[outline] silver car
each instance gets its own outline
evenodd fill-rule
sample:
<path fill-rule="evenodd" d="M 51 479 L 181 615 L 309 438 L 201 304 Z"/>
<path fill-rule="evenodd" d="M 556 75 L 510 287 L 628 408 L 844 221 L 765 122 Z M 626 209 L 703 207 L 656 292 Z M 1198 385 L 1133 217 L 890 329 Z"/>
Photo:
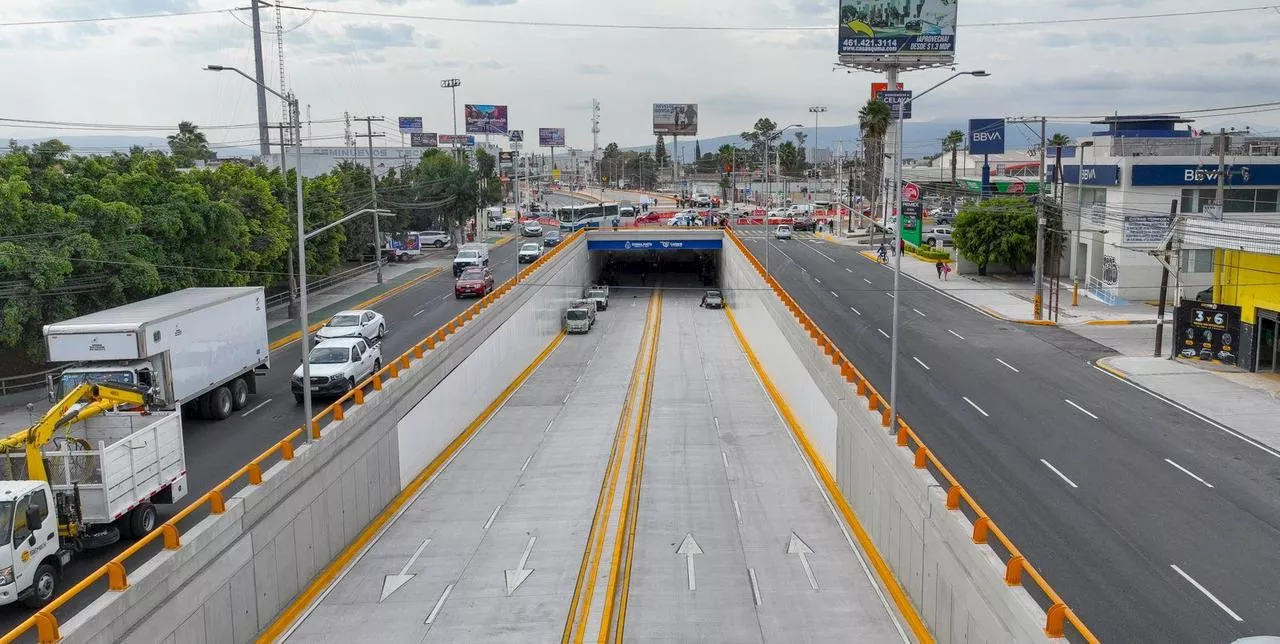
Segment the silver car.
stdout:
<path fill-rule="evenodd" d="M 936 248 L 953 246 L 952 227 L 940 226 L 927 230 L 923 237 L 924 244 Z"/>
<path fill-rule="evenodd" d="M 782 224 L 775 229 L 774 235 L 776 239 L 785 240 L 790 240 L 792 237 L 792 228 L 790 225 Z"/>

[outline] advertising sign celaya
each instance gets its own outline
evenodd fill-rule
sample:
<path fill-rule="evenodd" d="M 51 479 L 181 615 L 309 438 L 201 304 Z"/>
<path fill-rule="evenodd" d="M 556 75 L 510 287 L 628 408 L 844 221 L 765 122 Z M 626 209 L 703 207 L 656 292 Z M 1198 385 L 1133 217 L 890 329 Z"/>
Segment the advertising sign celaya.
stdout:
<path fill-rule="evenodd" d="M 840 0 L 838 26 L 838 55 L 843 56 L 858 57 L 882 60 L 886 58 L 927 59 L 945 62 L 954 59 L 957 12 L 957 0 Z"/>
<path fill-rule="evenodd" d="M 1240 307 L 1184 299 L 1179 307 L 1175 330 L 1180 357 L 1207 361 L 1216 360 L 1229 365 L 1235 365 L 1237 358 L 1237 347 L 1236 342 L 1239 338 Z"/>

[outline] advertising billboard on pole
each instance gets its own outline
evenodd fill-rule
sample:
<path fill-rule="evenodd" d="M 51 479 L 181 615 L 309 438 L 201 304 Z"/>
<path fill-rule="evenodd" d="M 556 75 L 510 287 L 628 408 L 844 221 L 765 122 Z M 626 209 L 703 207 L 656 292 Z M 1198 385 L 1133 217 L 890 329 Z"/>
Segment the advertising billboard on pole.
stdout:
<path fill-rule="evenodd" d="M 471 135 L 463 135 L 439 134 L 437 138 L 440 145 L 448 145 L 471 146 L 475 146 L 475 137 Z"/>
<path fill-rule="evenodd" d="M 438 147 L 437 133 L 426 133 L 416 132 L 410 134 L 410 141 L 411 147 L 427 147 L 429 148 Z"/>
<path fill-rule="evenodd" d="M 423 117 L 398 117 L 398 128 L 400 133 L 421 133 L 423 130 Z"/>
<path fill-rule="evenodd" d="M 958 0 L 905 0 L 901 2 L 881 0 L 839 0 L 838 54 L 842 57 L 860 58 L 885 63 L 888 59 L 921 60 L 942 63 L 954 60 Z"/>
<path fill-rule="evenodd" d="M 565 128 L 539 128 L 539 145 L 542 147 L 565 147 Z"/>
<path fill-rule="evenodd" d="M 968 141 L 970 154 L 1005 154 L 1005 119 L 969 119 Z"/>
<path fill-rule="evenodd" d="M 465 133 L 474 134 L 506 134 L 508 129 L 508 106 L 500 105 L 466 104 L 464 110 Z"/>
<path fill-rule="evenodd" d="M 508 135 L 509 141 L 513 143 L 518 143 L 523 142 L 523 130 L 509 130 Z"/>
<path fill-rule="evenodd" d="M 889 89 L 887 82 L 871 82 L 871 100 L 880 100 L 880 93 Z M 896 90 L 900 91 L 904 89 L 903 83 L 897 83 Z"/>
<path fill-rule="evenodd" d="M 695 136 L 698 131 L 698 104 L 654 103 L 653 108 L 653 134 L 684 136 Z"/>

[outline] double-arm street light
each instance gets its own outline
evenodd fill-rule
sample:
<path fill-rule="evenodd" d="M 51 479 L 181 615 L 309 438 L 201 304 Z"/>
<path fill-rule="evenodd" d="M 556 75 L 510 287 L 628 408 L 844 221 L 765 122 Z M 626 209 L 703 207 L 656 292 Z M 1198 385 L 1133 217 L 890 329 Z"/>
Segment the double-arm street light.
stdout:
<path fill-rule="evenodd" d="M 260 83 L 253 77 L 234 67 L 218 65 L 209 65 L 204 69 L 216 72 L 231 71 L 284 101 L 289 107 L 290 119 L 294 134 L 297 216 L 296 227 L 297 239 L 300 321 L 300 338 L 302 358 L 303 382 L 304 432 L 307 442 L 311 442 L 312 400 L 310 387 L 308 310 L 307 297 L 307 276 L 305 246 L 306 239 L 304 217 L 302 166 L 302 149 L 300 115 L 297 98 L 291 94 L 285 95 L 264 84 Z M 283 156 L 280 164 L 283 169 Z"/>
<path fill-rule="evenodd" d="M 453 140 L 452 138 L 453 155 L 456 161 L 458 158 L 458 152 L 457 139 L 458 135 L 457 130 L 456 99 L 456 88 L 461 85 L 461 80 L 456 78 L 446 79 L 440 81 L 441 88 L 446 88 L 451 90 L 452 99 L 453 121 Z"/>
<path fill-rule="evenodd" d="M 899 430 L 897 399 L 898 357 L 899 338 L 901 265 L 903 252 L 902 231 L 904 222 L 902 184 L 903 115 L 910 104 L 919 98 L 961 76 L 985 77 L 990 75 L 985 70 L 976 70 L 956 73 L 898 105 L 894 117 L 897 121 L 893 184 L 897 214 L 895 242 L 895 258 L 892 313 L 890 403 L 891 416 L 890 432 L 896 434 Z"/>

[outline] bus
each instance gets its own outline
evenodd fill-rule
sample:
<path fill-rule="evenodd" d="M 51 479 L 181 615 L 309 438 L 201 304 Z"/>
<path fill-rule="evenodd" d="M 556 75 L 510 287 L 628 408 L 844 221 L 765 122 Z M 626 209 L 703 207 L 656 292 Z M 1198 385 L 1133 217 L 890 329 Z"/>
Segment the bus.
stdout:
<path fill-rule="evenodd" d="M 625 224 L 620 214 L 620 205 L 615 202 L 603 202 L 605 203 L 579 204 L 555 207 L 553 211 L 561 229 L 566 232 L 584 228 L 606 227 Z"/>

